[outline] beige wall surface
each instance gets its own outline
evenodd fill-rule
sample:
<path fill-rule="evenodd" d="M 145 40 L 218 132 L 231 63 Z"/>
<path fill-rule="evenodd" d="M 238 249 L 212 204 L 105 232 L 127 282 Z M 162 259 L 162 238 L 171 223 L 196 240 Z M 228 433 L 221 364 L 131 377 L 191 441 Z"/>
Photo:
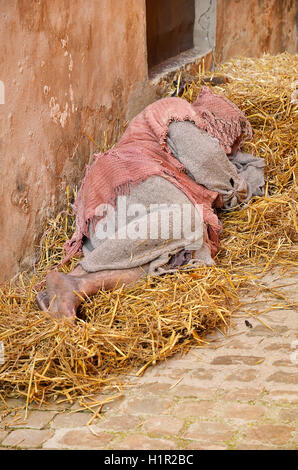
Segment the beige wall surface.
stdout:
<path fill-rule="evenodd" d="M 217 9 L 216 14 L 217 18 L 216 39 L 216 59 L 218 63 L 238 55 L 243 55 L 253 57 L 259 56 L 265 52 L 276 54 L 286 50 L 291 53 L 297 53 L 297 27 L 296 23 L 297 7 L 297 0 L 217 0 Z"/>
<path fill-rule="evenodd" d="M 85 132 L 97 142 L 103 142 L 103 132 L 107 131 L 108 142 L 113 142 L 118 136 L 120 122 L 124 120 L 129 95 L 138 83 L 142 83 L 147 76 L 145 13 L 144 0 L 93 0 L 89 2 L 78 0 L 0 0 L 0 78 L 5 90 L 5 103 L 0 105 L 0 237 L 2 249 L 0 268 L 0 281 L 7 279 L 20 269 L 30 266 L 43 228 L 45 218 L 56 213 L 63 203 L 66 185 L 80 182 L 86 164 L 96 150 L 96 146 L 82 133 Z"/>

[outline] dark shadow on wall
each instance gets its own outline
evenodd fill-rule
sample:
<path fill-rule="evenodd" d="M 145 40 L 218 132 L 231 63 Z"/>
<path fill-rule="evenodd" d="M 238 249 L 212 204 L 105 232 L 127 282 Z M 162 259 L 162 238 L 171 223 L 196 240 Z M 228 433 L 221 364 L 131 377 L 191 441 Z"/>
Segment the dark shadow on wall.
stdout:
<path fill-rule="evenodd" d="M 193 48 L 193 35 L 195 15 L 195 0 L 146 0 L 147 36 L 148 64 L 149 69 L 169 58 L 173 57 L 186 50 Z"/>

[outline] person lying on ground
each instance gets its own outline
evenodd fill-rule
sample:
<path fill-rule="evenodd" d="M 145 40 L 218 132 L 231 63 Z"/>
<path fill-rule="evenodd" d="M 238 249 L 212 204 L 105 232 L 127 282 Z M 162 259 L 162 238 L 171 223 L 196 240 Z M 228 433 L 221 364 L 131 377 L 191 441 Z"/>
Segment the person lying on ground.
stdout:
<path fill-rule="evenodd" d="M 65 245 L 66 255 L 63 264 L 75 254 L 82 251 L 82 259 L 73 271 L 67 274 L 55 271 L 49 273 L 46 280 L 46 290 L 37 293 L 37 301 L 41 309 L 48 311 L 55 317 L 75 317 L 83 297 L 93 295 L 103 289 L 107 290 L 136 282 L 143 276 L 171 272 L 181 266 L 190 268 L 197 264 L 212 265 L 214 257 L 219 248 L 219 236 L 221 225 L 216 212 L 220 208 L 230 210 L 249 200 L 252 196 L 262 196 L 264 192 L 264 160 L 239 151 L 244 140 L 252 137 L 252 129 L 245 116 L 237 106 L 224 97 L 214 94 L 208 87 L 203 87 L 197 99 L 192 105 L 182 98 L 169 97 L 159 100 L 148 106 L 133 119 L 116 146 L 103 154 L 97 154 L 92 165 L 86 169 L 86 173 L 74 205 L 76 216 L 76 232 Z"/>

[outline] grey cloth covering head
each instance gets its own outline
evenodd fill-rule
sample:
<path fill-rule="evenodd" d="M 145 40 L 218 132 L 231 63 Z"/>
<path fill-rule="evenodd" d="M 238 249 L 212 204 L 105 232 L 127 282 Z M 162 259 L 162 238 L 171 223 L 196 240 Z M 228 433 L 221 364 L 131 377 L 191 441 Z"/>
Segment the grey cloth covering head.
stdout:
<path fill-rule="evenodd" d="M 259 197 L 264 196 L 265 183 L 264 176 L 265 161 L 261 158 L 255 157 L 249 153 L 238 152 L 234 157 L 230 157 L 230 161 L 236 168 L 238 175 L 242 177 L 247 184 L 247 196 L 246 201 L 250 200 L 252 197 L 257 196 Z"/>
<path fill-rule="evenodd" d="M 118 214 L 122 196 L 117 197 L 116 205 L 116 225 L 116 236 L 98 237 L 98 224 L 94 230 L 90 227 L 90 239 L 83 244 L 84 259 L 80 262 L 85 271 L 92 272 L 113 269 L 124 269 L 149 264 L 149 272 L 158 274 L 175 269 L 177 265 L 187 263 L 191 265 L 198 264 L 213 265 L 214 261 L 211 257 L 209 246 L 204 241 L 205 226 L 194 207 L 184 193 L 173 184 L 160 176 L 153 176 L 136 186 L 131 186 L 130 195 L 126 197 L 126 205 L 142 204 L 147 210 L 146 214 L 137 214 L 127 219 L 124 226 L 119 223 Z M 218 140 L 198 128 L 192 123 L 188 121 L 182 122 L 172 122 L 169 126 L 167 144 L 173 155 L 184 165 L 189 176 L 197 182 L 211 190 L 219 192 L 223 197 L 224 208 L 229 209 L 236 207 L 239 203 L 247 201 L 253 196 L 262 196 L 264 189 L 264 161 L 249 154 L 239 152 L 229 159 L 220 146 Z M 175 225 L 176 217 L 184 204 L 190 204 L 193 209 L 191 216 L 191 225 L 197 224 L 199 228 L 186 238 L 182 232 L 180 239 L 174 239 L 171 235 Z M 156 228 L 157 219 L 161 225 L 163 219 L 169 220 L 169 239 L 148 237 L 144 239 L 127 237 L 121 238 L 121 231 L 134 232 L 136 224 L 142 227 L 147 226 L 147 233 Z M 148 210 L 151 204 L 164 204 L 155 209 L 153 218 L 151 218 Z M 169 215 L 168 210 L 164 205 L 176 204 L 176 210 Z M 192 259 L 187 253 L 178 254 L 184 251 L 196 253 Z"/>
<path fill-rule="evenodd" d="M 229 158 L 221 148 L 217 139 L 212 137 L 206 132 L 197 128 L 194 124 L 187 121 L 182 122 L 172 122 L 169 127 L 168 138 L 167 144 L 173 154 L 186 168 L 188 173 L 195 181 L 211 190 L 219 192 L 223 197 L 224 208 L 228 209 L 237 206 L 239 203 L 248 201 L 253 196 L 259 196 L 263 195 L 264 187 L 264 160 L 245 153 L 239 152 L 234 156 Z"/>

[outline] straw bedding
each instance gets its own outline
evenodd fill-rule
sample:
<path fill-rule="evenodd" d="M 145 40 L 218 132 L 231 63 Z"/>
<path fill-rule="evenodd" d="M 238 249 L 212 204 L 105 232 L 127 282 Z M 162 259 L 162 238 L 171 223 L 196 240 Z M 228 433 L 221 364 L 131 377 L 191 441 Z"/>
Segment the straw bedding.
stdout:
<path fill-rule="evenodd" d="M 219 66 L 215 74 L 199 73 L 197 77 L 178 76 L 175 85 L 169 85 L 168 95 L 180 89 L 183 80 L 182 96 L 192 102 L 196 97 L 205 78 L 208 86 L 218 82 L 212 78 L 225 74 L 228 80 L 213 87 L 214 92 L 224 94 L 243 110 L 251 123 L 255 133 L 253 140 L 245 144 L 244 150 L 266 159 L 267 183 L 265 197 L 257 198 L 234 212 L 222 212 L 223 232 L 221 238 L 221 249 L 217 256 L 215 267 L 202 267 L 141 281 L 132 287 L 117 289 L 111 292 L 101 292 L 82 303 L 75 326 L 67 322 L 57 322 L 39 310 L 35 301 L 35 287 L 49 269 L 58 264 L 63 257 L 63 245 L 75 228 L 67 193 L 66 209 L 49 222 L 42 240 L 40 258 L 34 269 L 34 275 L 27 273 L 20 274 L 0 290 L 0 339 L 5 345 L 5 363 L 0 366 L 0 398 L 5 409 L 7 396 L 24 396 L 27 407 L 31 402 L 44 403 L 51 399 L 72 401 L 79 397 L 81 405 L 91 410 L 101 410 L 102 403 L 90 400 L 92 395 L 103 390 L 117 394 L 122 386 L 121 375 L 131 373 L 141 375 L 148 367 L 178 352 L 184 353 L 194 346 L 204 346 L 206 334 L 217 329 L 227 335 L 234 315 L 246 311 L 241 299 L 241 289 L 261 287 L 261 274 L 274 266 L 287 267 L 295 264 L 297 221 L 297 163 L 298 107 L 290 101 L 298 70 L 298 57 L 285 53 L 278 56 L 265 55 L 259 59 L 239 58 Z M 77 259 L 73 259 L 62 269 L 66 272 L 74 266 Z"/>

